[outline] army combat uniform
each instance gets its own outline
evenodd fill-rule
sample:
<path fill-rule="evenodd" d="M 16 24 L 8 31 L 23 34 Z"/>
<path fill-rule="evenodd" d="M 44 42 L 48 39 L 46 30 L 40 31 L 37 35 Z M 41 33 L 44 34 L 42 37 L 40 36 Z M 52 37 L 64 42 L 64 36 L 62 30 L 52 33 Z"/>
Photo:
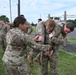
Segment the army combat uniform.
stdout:
<path fill-rule="evenodd" d="M 36 35 L 39 35 L 43 37 L 43 40 L 44 40 L 45 34 L 45 22 L 44 21 L 40 21 L 40 23 L 39 21 L 36 27 Z M 30 54 L 32 58 L 33 59 L 37 57 L 40 58 L 41 54 L 41 52 L 35 49 L 33 49 L 31 53 L 30 51 Z M 39 41 L 37 41 L 37 43 L 44 44 L 44 41 Z M 39 61 L 39 63 L 40 63 L 40 62 Z"/>
<path fill-rule="evenodd" d="M 49 39 L 46 39 L 46 42 L 50 43 L 48 44 L 52 43 L 52 45 L 54 53 L 53 52 L 52 56 L 48 57 L 50 56 L 44 56 L 46 55 L 42 54 L 42 71 L 43 75 L 48 75 L 48 59 L 50 62 L 50 69 L 51 75 L 57 75 L 57 68 L 56 70 L 57 66 L 58 54 L 59 45 L 64 43 L 63 42 L 64 37 L 66 37 L 66 34 L 63 33 L 63 27 L 65 26 L 62 26 L 56 25 L 52 32 L 51 32 L 53 35 L 53 37 Z M 47 34 L 46 32 L 46 36 L 49 37 Z"/>
<path fill-rule="evenodd" d="M 0 25 L 0 44 L 2 47 L 3 51 L 5 51 L 6 45 L 5 36 L 8 31 L 10 28 L 7 24 L 3 23 L 5 24 Z"/>
<path fill-rule="evenodd" d="M 33 30 L 33 29 L 30 23 L 28 21 L 28 27 L 25 33 L 27 33 L 28 35 L 32 35 L 31 34 Z M 32 49 L 28 46 L 27 45 L 25 57 L 27 57 L 29 53 Z"/>
<path fill-rule="evenodd" d="M 7 71 L 8 75 L 29 75 L 28 68 L 27 69 L 27 64 L 24 64 L 24 58 L 26 47 L 29 46 L 34 49 L 36 49 L 42 51 L 43 50 L 44 51 L 49 50 L 49 46 L 48 45 L 44 45 L 38 44 L 35 42 L 34 42 L 32 38 L 29 37 L 32 37 L 26 34 L 18 28 L 14 28 L 9 31 L 8 32 L 6 35 L 6 40 L 7 46 L 4 54 L 2 59 L 4 63 L 5 67 Z"/>

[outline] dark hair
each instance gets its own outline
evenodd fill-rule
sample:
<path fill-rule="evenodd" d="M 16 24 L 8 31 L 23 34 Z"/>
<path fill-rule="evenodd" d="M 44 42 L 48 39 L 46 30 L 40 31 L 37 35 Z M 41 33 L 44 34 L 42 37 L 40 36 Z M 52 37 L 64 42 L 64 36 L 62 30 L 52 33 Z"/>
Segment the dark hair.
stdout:
<path fill-rule="evenodd" d="M 19 17 L 22 16 L 20 17 L 24 17 L 24 15 L 22 13 Z"/>
<path fill-rule="evenodd" d="M 42 21 L 42 19 L 40 18 L 37 20 Z"/>
<path fill-rule="evenodd" d="M 23 24 L 26 22 L 26 19 L 20 16 L 15 18 L 13 23 L 13 27 L 18 27 L 20 23 Z"/>
<path fill-rule="evenodd" d="M 75 31 L 74 30 L 75 25 L 71 22 L 67 22 L 66 25 L 67 29 L 68 27 L 71 31 Z"/>

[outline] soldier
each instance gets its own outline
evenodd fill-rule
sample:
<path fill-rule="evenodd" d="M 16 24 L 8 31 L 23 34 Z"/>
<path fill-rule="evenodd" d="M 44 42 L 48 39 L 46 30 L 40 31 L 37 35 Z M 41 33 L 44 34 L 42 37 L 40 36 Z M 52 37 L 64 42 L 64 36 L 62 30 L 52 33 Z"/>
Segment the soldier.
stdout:
<path fill-rule="evenodd" d="M 2 47 L 3 51 L 5 51 L 6 45 L 5 36 L 7 32 L 10 28 L 9 25 L 6 24 L 2 21 L 0 21 L 0 44 Z"/>
<path fill-rule="evenodd" d="M 34 59 L 34 61 L 38 62 L 40 64 L 42 63 L 40 62 L 40 52 L 37 50 L 34 49 L 29 53 L 28 57 L 27 57 L 28 61 L 31 67 L 33 66 L 33 59 Z M 37 26 L 36 26 L 36 35 L 34 36 L 41 35 L 41 37 L 43 39 L 43 41 L 39 42 L 36 41 L 37 43 L 44 43 L 44 36 L 45 36 L 45 33 L 44 30 L 45 30 L 45 26 L 43 21 L 41 21 L 37 23 Z M 36 58 L 35 57 L 36 57 Z M 37 58 L 38 57 L 38 58 Z M 35 58 L 35 59 L 34 58 Z"/>
<path fill-rule="evenodd" d="M 45 56 L 43 53 L 42 58 L 42 71 L 43 75 L 48 75 L 48 59 L 50 62 L 50 69 L 51 75 L 57 75 L 57 68 L 56 70 L 57 66 L 58 54 L 59 45 L 64 43 L 63 39 L 65 38 L 67 34 L 73 31 L 74 31 L 74 24 L 70 22 L 67 23 L 66 22 L 63 26 L 57 25 L 56 24 L 51 34 L 49 34 L 49 39 L 50 37 L 49 41 L 51 41 L 48 43 L 52 42 L 52 46 L 54 51 L 52 55 L 52 56 L 49 57 L 45 51 Z M 47 27 L 47 24 L 46 26 L 46 30 L 48 28 L 49 29 L 49 27 Z M 48 51 L 47 50 L 47 52 L 48 52 Z M 46 55 L 47 55 L 47 56 L 46 57 Z"/>
<path fill-rule="evenodd" d="M 48 29 L 52 30 L 54 28 L 55 24 L 56 23 L 52 20 L 48 19 L 46 22 L 42 21 L 41 21 L 37 24 L 36 31 L 36 37 L 34 39 L 38 38 L 36 39 L 38 40 L 34 40 L 38 43 L 44 44 L 48 44 L 46 42 L 46 38 L 48 39 L 50 38 L 48 36 L 46 37 L 46 26 L 44 25 L 48 25 L 46 24 L 50 25 L 50 28 Z M 39 63 L 40 64 L 41 64 L 40 59 L 41 53 L 38 51 L 33 49 L 32 53 L 30 54 L 29 54 L 28 58 L 30 65 L 33 64 L 33 60 Z M 52 51 L 51 50 L 51 52 L 52 52 Z"/>
<path fill-rule="evenodd" d="M 64 24 L 62 23 L 61 22 L 62 25 L 57 24 L 59 25 L 55 25 L 54 29 L 51 31 L 50 26 L 50 24 L 47 24 L 48 22 L 46 24 L 46 37 L 49 37 L 49 38 L 50 39 L 46 38 L 45 42 L 51 44 L 53 49 L 53 53 L 52 56 L 48 56 L 47 54 L 51 52 L 48 51 L 44 53 L 43 51 L 42 54 L 41 58 L 42 62 L 41 61 L 42 69 L 42 74 L 44 75 L 48 75 L 48 61 L 50 61 L 50 67 L 51 75 L 57 75 L 56 66 L 57 66 L 58 52 L 59 46 L 60 44 L 64 44 L 64 40 L 62 40 L 66 37 L 67 33 L 69 33 L 73 31 L 74 29 L 74 25 L 73 24 L 69 22 Z M 49 35 L 50 36 L 48 36 L 48 35 Z M 37 40 L 37 39 L 36 38 L 36 40 Z M 39 39 L 39 41 L 40 41 L 40 40 Z"/>
<path fill-rule="evenodd" d="M 32 33 L 33 29 L 30 23 L 27 21 L 28 27 L 26 31 L 24 32 L 27 33 L 29 35 Z M 31 49 L 29 46 L 27 46 L 26 51 L 25 57 L 26 59 Z M 26 19 L 24 15 L 22 13 L 20 16 Z"/>
<path fill-rule="evenodd" d="M 34 49 L 38 49 L 40 51 L 45 51 L 50 50 L 50 47 L 52 46 L 48 45 L 44 45 L 38 44 L 30 37 L 32 36 L 28 36 L 30 35 L 25 34 L 25 30 L 27 30 L 27 26 L 28 27 L 26 19 L 22 17 L 16 17 L 13 23 L 14 27 L 15 28 L 10 29 L 7 33 L 6 36 L 6 40 L 7 46 L 4 54 L 2 59 L 6 69 L 8 75 L 29 75 L 28 68 L 27 69 L 27 64 L 24 63 L 24 58 L 26 47 L 29 46 Z"/>
<path fill-rule="evenodd" d="M 28 21 L 27 24 L 28 22 L 28 27 L 26 31 L 27 34 L 31 34 L 33 30 L 33 29 L 30 23 Z M 26 19 L 24 15 L 22 13 L 20 16 Z"/>

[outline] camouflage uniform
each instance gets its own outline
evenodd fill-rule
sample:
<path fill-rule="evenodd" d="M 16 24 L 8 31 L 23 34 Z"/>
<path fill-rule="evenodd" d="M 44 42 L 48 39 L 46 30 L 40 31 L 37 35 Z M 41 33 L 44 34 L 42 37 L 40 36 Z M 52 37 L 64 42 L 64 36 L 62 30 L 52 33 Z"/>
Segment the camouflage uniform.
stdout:
<path fill-rule="evenodd" d="M 10 28 L 8 25 L 4 23 L 5 24 L 0 25 L 0 43 L 2 46 L 3 51 L 5 51 L 6 45 L 5 36 L 7 32 Z"/>
<path fill-rule="evenodd" d="M 36 35 L 41 35 L 43 38 L 44 40 L 45 34 L 45 22 L 44 21 L 40 21 L 40 23 L 39 21 L 36 27 Z M 37 51 L 39 50 L 33 49 L 31 53 L 30 53 L 32 57 L 32 58 L 39 57 L 40 57 L 41 53 L 42 52 Z M 42 44 L 45 42 L 36 42 Z"/>
<path fill-rule="evenodd" d="M 6 69 L 8 73 L 8 75 L 29 75 L 28 68 L 27 69 L 27 64 L 24 64 L 24 58 L 26 47 L 29 46 L 34 49 L 38 49 L 40 51 L 44 50 L 43 51 L 49 50 L 49 47 L 46 45 L 36 44 L 38 43 L 34 42 L 32 38 L 29 37 L 32 37 L 26 34 L 18 28 L 14 28 L 9 31 L 8 32 L 6 36 L 6 41 L 7 45 L 6 50 L 4 54 L 2 59 L 4 63 Z"/>
<path fill-rule="evenodd" d="M 25 33 L 27 33 L 29 35 L 32 33 L 33 29 L 30 23 L 28 21 L 28 27 Z M 27 45 L 25 57 L 27 57 L 30 51 L 31 50 L 33 50 L 28 46 Z"/>
<path fill-rule="evenodd" d="M 32 33 L 33 29 L 29 22 L 28 23 L 28 27 L 25 33 L 26 34 L 27 33 L 29 35 Z M 27 46 L 25 56 L 26 58 L 29 53 L 31 48 Z M 13 23 L 10 23 L 11 30 L 13 27 Z"/>
<path fill-rule="evenodd" d="M 28 27 L 26 31 L 27 34 L 31 34 L 33 30 L 31 25 L 28 21 Z"/>
<path fill-rule="evenodd" d="M 50 69 L 51 75 L 57 75 L 57 69 L 56 71 L 58 57 L 58 53 L 59 45 L 62 44 L 63 44 L 63 38 L 67 35 L 65 34 L 64 34 L 62 30 L 63 30 L 63 27 L 62 27 L 58 25 L 57 24 L 52 32 L 53 33 L 53 37 L 49 39 L 46 39 L 46 43 L 52 44 L 52 45 L 54 52 L 52 55 L 53 56 L 48 57 L 50 56 L 45 56 L 43 52 L 42 57 L 42 71 L 43 75 L 48 75 L 48 61 L 50 61 Z M 46 37 L 49 37 L 48 34 L 49 33 L 46 33 Z"/>

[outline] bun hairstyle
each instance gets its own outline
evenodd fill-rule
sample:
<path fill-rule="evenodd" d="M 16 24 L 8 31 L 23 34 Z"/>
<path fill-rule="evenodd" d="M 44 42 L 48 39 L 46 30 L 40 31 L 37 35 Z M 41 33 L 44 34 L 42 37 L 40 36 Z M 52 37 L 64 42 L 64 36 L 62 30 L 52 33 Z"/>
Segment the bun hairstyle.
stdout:
<path fill-rule="evenodd" d="M 27 20 L 23 17 L 19 16 L 15 18 L 13 23 L 13 27 L 18 27 L 20 23 L 21 24 L 24 24 L 26 21 Z"/>

